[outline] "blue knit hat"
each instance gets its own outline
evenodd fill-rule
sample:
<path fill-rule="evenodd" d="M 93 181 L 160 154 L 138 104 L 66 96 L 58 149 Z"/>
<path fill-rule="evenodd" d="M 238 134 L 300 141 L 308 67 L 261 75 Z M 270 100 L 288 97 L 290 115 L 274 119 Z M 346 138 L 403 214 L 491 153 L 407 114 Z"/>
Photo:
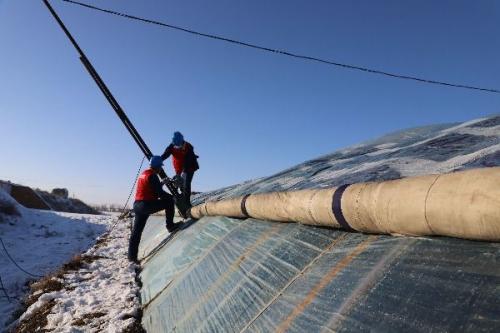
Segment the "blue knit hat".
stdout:
<path fill-rule="evenodd" d="M 152 156 L 150 160 L 150 166 L 153 168 L 158 168 L 162 166 L 163 166 L 163 158 L 162 160 L 161 156 Z"/>
<path fill-rule="evenodd" d="M 182 145 L 184 142 L 184 138 L 182 134 L 180 132 L 176 131 L 173 135 L 172 142 L 173 145 L 178 146 Z"/>

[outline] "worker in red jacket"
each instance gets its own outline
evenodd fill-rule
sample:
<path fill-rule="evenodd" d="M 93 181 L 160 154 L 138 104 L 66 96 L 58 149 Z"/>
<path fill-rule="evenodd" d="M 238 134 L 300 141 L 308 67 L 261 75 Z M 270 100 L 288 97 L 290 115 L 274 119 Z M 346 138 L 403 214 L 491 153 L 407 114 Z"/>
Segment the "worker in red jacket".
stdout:
<path fill-rule="evenodd" d="M 162 185 L 158 177 L 160 171 L 163 164 L 163 159 L 159 156 L 153 156 L 150 160 L 150 167 L 141 173 L 137 181 L 137 189 L 133 208 L 135 215 L 134 223 L 129 243 L 128 258 L 132 261 L 137 262 L 138 249 L 142 233 L 149 215 L 165 209 L 166 223 L 166 228 L 171 233 L 175 231 L 179 228 L 179 224 L 173 223 L 174 213 L 174 202 L 173 197 L 162 189 Z"/>
<path fill-rule="evenodd" d="M 186 201 L 190 204 L 191 190 L 191 184 L 195 171 L 199 169 L 199 166 L 197 160 L 198 156 L 194 152 L 194 148 L 189 142 L 185 141 L 183 136 L 179 131 L 174 132 L 171 144 L 167 147 L 161 157 L 163 161 L 171 155 L 174 169 L 176 174 L 174 181 L 179 184 L 182 190 L 182 193 Z"/>

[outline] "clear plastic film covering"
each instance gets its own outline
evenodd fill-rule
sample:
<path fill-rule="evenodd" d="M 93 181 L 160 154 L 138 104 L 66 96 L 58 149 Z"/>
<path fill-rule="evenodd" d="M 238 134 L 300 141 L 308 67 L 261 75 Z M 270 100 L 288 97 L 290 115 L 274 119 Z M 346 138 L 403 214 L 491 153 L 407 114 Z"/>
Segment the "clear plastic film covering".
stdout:
<path fill-rule="evenodd" d="M 154 223 L 159 220 L 156 217 L 151 224 L 145 230 L 141 242 L 139 258 L 143 267 L 140 277 L 143 283 L 141 291 L 142 305 L 148 304 L 158 293 L 172 282 L 177 275 L 195 262 L 197 258 L 203 255 L 229 232 L 244 221 L 234 219 L 222 218 L 208 218 L 198 222 L 183 231 L 170 236 L 167 232 L 163 231 L 165 228 L 162 223 Z M 163 235 L 162 241 L 158 241 L 162 237 L 147 237 L 153 236 L 156 229 L 159 235 Z M 155 246 L 148 246 L 152 244 Z"/>
<path fill-rule="evenodd" d="M 487 231 L 485 221 L 499 221 L 482 205 L 498 201 L 498 195 L 479 195 L 486 187 L 498 191 L 498 187 L 481 176 L 472 181 L 479 190 L 467 191 L 460 180 L 443 183 L 444 177 L 432 178 L 430 190 L 399 183 L 407 194 L 416 193 L 414 199 L 403 198 L 394 186 L 366 185 L 362 193 L 356 184 L 386 181 L 479 168 L 500 166 L 500 114 L 466 123 L 423 127 L 391 134 L 379 139 L 344 149 L 301 164 L 271 176 L 196 195 L 192 201 L 202 215 L 212 215 L 216 209 L 222 214 L 242 218 L 256 212 L 261 220 L 220 217 L 204 217 L 172 236 L 166 232 L 163 218 L 149 218 L 141 243 L 143 326 L 149 332 L 440 332 L 499 332 L 500 323 L 500 244 L 442 237 L 399 237 L 364 234 L 370 225 L 392 234 L 397 228 L 421 228 L 404 231 L 411 234 L 429 230 L 433 234 L 450 231 L 449 236 Z M 306 200 L 298 200 L 292 195 L 281 198 L 293 208 L 287 211 L 281 205 L 272 211 L 278 221 L 289 211 L 307 223 L 319 225 L 336 224 L 331 209 L 331 193 L 320 198 L 315 191 L 338 188 L 350 183 L 341 198 L 342 211 L 346 220 L 361 233 L 352 233 L 332 228 L 299 224 L 263 221 L 262 203 L 250 198 L 259 193 L 305 190 Z M 392 210 L 402 204 L 415 210 Z M 241 205 L 241 198 L 248 195 L 245 210 Z M 449 193 L 458 189 L 461 196 L 450 197 Z M 461 218 L 480 222 L 465 225 Z M 423 211 L 425 224 L 409 222 L 421 220 Z M 383 217 L 388 217 L 388 224 L 379 223 Z M 381 191 L 385 192 L 383 198 L 375 195 Z M 484 219 L 477 217 L 476 212 L 482 212 Z M 363 202 L 357 200 L 358 195 L 366 198 Z M 321 212 L 321 206 L 330 210 Z"/>
<path fill-rule="evenodd" d="M 291 332 L 375 331 L 388 332 L 494 331 L 500 324 L 500 244 L 444 238 L 408 238 L 345 232 L 338 230 L 291 223 L 275 223 L 252 219 L 241 220 L 222 217 L 205 217 L 178 233 L 165 243 L 146 236 L 143 243 L 154 242 L 156 246 L 144 246 L 142 279 L 143 326 L 150 332 Z M 162 224 L 152 224 L 151 228 L 164 228 Z"/>

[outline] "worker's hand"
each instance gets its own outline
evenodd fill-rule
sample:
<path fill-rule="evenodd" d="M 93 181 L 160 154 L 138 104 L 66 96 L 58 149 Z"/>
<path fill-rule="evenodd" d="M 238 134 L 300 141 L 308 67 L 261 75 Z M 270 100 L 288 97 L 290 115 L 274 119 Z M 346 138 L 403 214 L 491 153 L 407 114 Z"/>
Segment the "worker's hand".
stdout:
<path fill-rule="evenodd" d="M 172 180 L 167 177 L 166 177 L 162 179 L 161 182 L 162 184 L 167 185 L 168 185 L 168 183 Z"/>

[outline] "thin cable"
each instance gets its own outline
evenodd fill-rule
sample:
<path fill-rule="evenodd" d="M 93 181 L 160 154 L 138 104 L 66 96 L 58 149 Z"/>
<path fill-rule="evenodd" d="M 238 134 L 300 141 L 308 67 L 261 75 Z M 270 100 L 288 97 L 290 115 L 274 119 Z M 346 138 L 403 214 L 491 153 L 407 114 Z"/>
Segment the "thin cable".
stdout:
<path fill-rule="evenodd" d="M 129 201 L 132 194 L 138 178 L 144 162 L 146 156 L 144 156 L 141 161 L 140 165 L 138 169 L 133 183 L 129 194 L 127 199 L 122 210 L 122 214 L 124 213 Z"/>
<path fill-rule="evenodd" d="M 392 73 L 359 66 L 340 63 L 310 56 L 302 55 L 282 50 L 273 49 L 268 47 L 261 46 L 224 37 L 197 31 L 153 20 L 142 18 L 135 16 L 102 8 L 72 0 L 62 0 L 62 1 L 106 13 L 161 26 L 199 36 L 222 41 L 273 53 L 284 55 L 298 59 L 307 60 L 354 70 L 362 71 L 368 73 L 376 74 L 401 79 L 411 80 L 423 83 L 433 84 L 451 87 L 468 89 L 500 94 L 500 90 L 473 86 L 462 84 L 456 84 L 433 80 L 420 78 L 406 75 Z"/>
<path fill-rule="evenodd" d="M 4 286 L 1 276 L 0 277 L 0 288 L 4 293 L 4 294 L 7 299 L 9 303 L 12 303 L 11 298 L 8 294 L 6 288 Z"/>
<path fill-rule="evenodd" d="M 146 159 L 146 156 L 145 155 L 142 159 L 138 169 L 133 183 L 129 194 L 127 199 L 122 210 L 122 212 L 120 216 L 117 220 L 110 228 L 108 232 L 108 234 L 114 229 L 120 220 L 123 215 L 124 217 L 125 211 L 127 206 L 134 189 L 141 170 L 145 159 Z"/>
<path fill-rule="evenodd" d="M 1 237 L 0 236 L 0 241 L 5 252 L 8 257 L 17 268 L 28 275 L 33 276 L 31 277 L 39 278 L 44 277 L 41 275 L 33 274 L 27 271 L 17 264 L 17 262 L 12 258 L 7 249 Z"/>

